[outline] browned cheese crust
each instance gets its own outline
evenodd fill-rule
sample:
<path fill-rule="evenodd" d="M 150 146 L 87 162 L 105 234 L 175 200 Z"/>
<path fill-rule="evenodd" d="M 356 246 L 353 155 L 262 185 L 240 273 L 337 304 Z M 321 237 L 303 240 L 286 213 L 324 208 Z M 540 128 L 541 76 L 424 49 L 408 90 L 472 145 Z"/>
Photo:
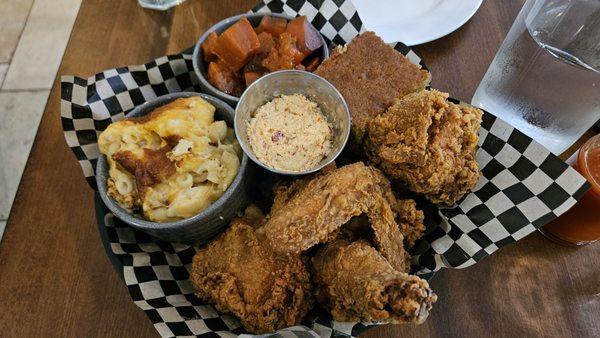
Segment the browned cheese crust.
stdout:
<path fill-rule="evenodd" d="M 430 79 L 429 72 L 412 63 L 408 59 L 388 45 L 373 32 L 366 32 L 355 38 L 344 48 L 334 50 L 330 58 L 325 60 L 314 73 L 321 76 L 330 82 L 340 91 L 347 103 L 352 117 L 352 128 L 354 141 L 360 144 L 369 123 L 374 117 L 384 112 L 394 99 L 425 88 Z"/>
<path fill-rule="evenodd" d="M 330 310 L 334 320 L 339 321 L 379 322 L 400 323 L 420 323 L 424 321 L 437 297 L 430 288 L 426 281 L 418 277 L 395 270 L 379 252 L 364 241 L 350 242 L 339 240 L 328 244 L 323 248 L 319 250 L 313 259 L 313 278 L 315 285 L 317 299 L 325 308 Z"/>
<path fill-rule="evenodd" d="M 183 110 L 189 108 L 189 102 L 187 98 L 178 98 L 167 104 L 154 108 L 151 113 L 145 115 L 134 117 L 129 117 L 124 120 L 135 122 L 133 123 L 143 124 L 158 118 L 158 117 L 166 112 L 173 110 Z M 177 143 L 175 140 L 175 144 Z"/>
<path fill-rule="evenodd" d="M 433 90 L 424 90 L 399 98 L 385 113 L 375 118 L 370 125 L 365 144 L 365 149 L 369 159 L 390 177 L 402 180 L 410 190 L 424 195 L 427 199 L 436 204 L 452 205 L 475 186 L 480 174 L 476 158 L 478 134 L 482 116 L 481 110 L 467 105 L 458 105 L 447 101 L 448 94 Z"/>
<path fill-rule="evenodd" d="M 181 137 L 177 135 L 169 135 L 164 138 L 166 145 L 159 149 L 153 149 L 143 148 L 141 157 L 137 156 L 130 151 L 120 151 L 113 154 L 112 158 L 124 169 L 135 177 L 138 191 L 142 198 L 147 189 L 167 179 L 176 172 L 176 164 L 167 157 L 167 153 L 171 151 L 180 141 Z M 189 100 L 180 98 L 162 106 L 156 108 L 150 113 L 143 116 L 127 118 L 125 120 L 140 124 L 144 124 L 157 118 L 166 112 L 173 110 L 181 110 L 189 108 Z"/>
<path fill-rule="evenodd" d="M 120 151 L 113 154 L 112 159 L 130 173 L 135 176 L 138 189 L 140 196 L 143 197 L 147 189 L 165 180 L 177 171 L 175 164 L 167 157 L 167 153 L 171 151 L 173 146 L 168 144 L 157 150 L 145 148 L 142 149 L 143 157 L 138 157 L 130 151 Z"/>
<path fill-rule="evenodd" d="M 306 263 L 300 255 L 278 255 L 269 249 L 261 235 L 256 232 L 252 225 L 248 224 L 251 220 L 258 221 L 257 214 L 253 214 L 234 220 L 228 230 L 205 248 L 198 251 L 194 257 L 191 278 L 198 297 L 213 304 L 220 311 L 232 313 L 238 317 L 246 330 L 253 333 L 264 333 L 273 332 L 286 327 L 298 325 L 313 304 L 310 276 Z"/>

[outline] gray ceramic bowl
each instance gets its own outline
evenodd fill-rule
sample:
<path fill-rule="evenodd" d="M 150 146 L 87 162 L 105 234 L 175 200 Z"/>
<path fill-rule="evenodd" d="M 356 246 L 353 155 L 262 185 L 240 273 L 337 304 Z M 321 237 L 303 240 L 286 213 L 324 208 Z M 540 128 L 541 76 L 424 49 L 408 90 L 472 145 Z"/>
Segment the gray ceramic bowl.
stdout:
<path fill-rule="evenodd" d="M 243 17 L 246 17 L 252 25 L 254 27 L 258 26 L 261 19 L 266 15 L 274 17 L 283 18 L 287 20 L 293 19 L 292 17 L 282 14 L 273 13 L 263 14 L 256 13 L 254 14 L 243 14 L 227 18 L 214 25 L 201 36 L 195 46 L 192 61 L 194 70 L 199 79 L 201 88 L 206 92 L 229 103 L 230 104 L 235 107 L 240 98 L 223 92 L 211 85 L 205 77 L 208 66 L 204 60 L 201 45 L 205 40 L 209 34 L 215 31 L 220 34 Z M 321 34 L 319 35 L 323 43 L 322 52 L 322 58 L 323 60 L 329 57 L 329 50 L 326 41 Z"/>
<path fill-rule="evenodd" d="M 343 97 L 333 85 L 323 78 L 310 72 L 294 70 L 284 70 L 270 73 L 260 78 L 250 85 L 242 95 L 236 109 L 234 125 L 237 138 L 243 150 L 255 163 L 272 172 L 285 175 L 303 175 L 315 172 L 334 161 L 346 145 L 350 131 L 351 119 L 348 107 Z M 282 95 L 289 95 L 297 93 L 302 94 L 319 105 L 323 113 L 332 127 L 333 134 L 332 149 L 331 153 L 313 168 L 300 172 L 283 171 L 271 168 L 257 159 L 248 142 L 247 129 L 248 123 L 257 109 L 267 102 Z"/>
<path fill-rule="evenodd" d="M 204 243 L 225 229 L 228 225 L 230 220 L 238 214 L 248 203 L 249 162 L 248 157 L 244 154 L 237 175 L 230 186 L 221 197 L 206 209 L 193 217 L 173 222 L 160 223 L 149 221 L 128 212 L 107 195 L 108 164 L 104 155 L 99 156 L 96 169 L 96 180 L 100 196 L 105 204 L 114 215 L 135 228 L 166 241 L 190 244 Z M 224 102 L 209 95 L 186 92 L 165 95 L 139 106 L 130 112 L 126 117 L 136 117 L 145 115 L 151 112 L 156 108 L 164 105 L 178 98 L 185 98 L 193 96 L 200 96 L 216 107 L 215 120 L 225 120 L 229 126 L 233 126 L 234 110 Z"/>

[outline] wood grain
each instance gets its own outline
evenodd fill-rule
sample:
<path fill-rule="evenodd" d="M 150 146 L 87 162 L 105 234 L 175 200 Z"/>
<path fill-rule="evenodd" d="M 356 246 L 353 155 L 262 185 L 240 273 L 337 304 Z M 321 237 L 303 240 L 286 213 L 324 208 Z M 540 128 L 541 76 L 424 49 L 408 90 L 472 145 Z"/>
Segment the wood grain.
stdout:
<path fill-rule="evenodd" d="M 51 94 L 0 247 L 0 337 L 66 336 L 101 337 L 158 336 L 142 311 L 131 302 L 126 287 L 119 280 L 104 253 L 96 227 L 92 193 L 83 178 L 74 157 L 66 145 L 61 132 L 59 89 L 57 80 Z M 431 281 L 440 298 L 427 322 L 420 326 L 381 326 L 366 332 L 363 337 L 548 336 L 598 337 L 600 332 L 600 274 L 596 258 L 600 256 L 600 244 L 577 249 L 557 246 L 538 234 L 534 234 L 465 270 L 444 270 Z M 140 8 L 134 0 L 91 0 L 83 2 L 58 74 L 73 74 L 85 77 L 114 66 L 142 63 L 164 54 L 177 52 L 192 45 L 204 30 L 222 18 L 246 11 L 255 4 L 255 0 L 191 0 L 167 12 L 154 12 Z M 433 86 L 464 100 L 469 100 L 513 21 L 523 1 L 487 0 L 470 22 L 449 36 L 415 48 L 433 72 Z"/>

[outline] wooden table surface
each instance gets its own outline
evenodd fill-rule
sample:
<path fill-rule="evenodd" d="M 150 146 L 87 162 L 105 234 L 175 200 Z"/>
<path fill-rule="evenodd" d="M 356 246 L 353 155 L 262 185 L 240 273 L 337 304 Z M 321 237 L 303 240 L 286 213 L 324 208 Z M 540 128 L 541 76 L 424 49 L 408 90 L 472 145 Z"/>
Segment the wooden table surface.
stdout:
<path fill-rule="evenodd" d="M 121 65 L 139 64 L 169 53 L 174 53 L 194 44 L 198 36 L 214 22 L 250 9 L 256 0 L 190 0 L 168 12 L 157 12 L 141 9 L 135 0 L 84 0 L 41 122 L 0 247 L 0 336 L 12 337 L 31 336 L 125 337 L 158 336 L 144 313 L 134 305 L 105 255 L 96 226 L 92 191 L 86 184 L 76 160 L 63 139 L 60 123 L 59 76 L 65 74 L 87 77 L 99 71 Z M 472 267 L 461 270 L 445 270 L 438 273 L 431 284 L 440 297 L 426 323 L 420 326 L 385 325 L 369 330 L 363 337 L 488 336 L 568 336 L 587 337 L 600 336 L 600 244 L 576 249 L 557 246 L 536 233 L 498 252 Z M 513 21 L 523 1 L 486 0 L 470 22 L 449 36 L 415 48 L 431 69 L 434 87 L 451 93 L 454 97 L 469 100 Z"/>

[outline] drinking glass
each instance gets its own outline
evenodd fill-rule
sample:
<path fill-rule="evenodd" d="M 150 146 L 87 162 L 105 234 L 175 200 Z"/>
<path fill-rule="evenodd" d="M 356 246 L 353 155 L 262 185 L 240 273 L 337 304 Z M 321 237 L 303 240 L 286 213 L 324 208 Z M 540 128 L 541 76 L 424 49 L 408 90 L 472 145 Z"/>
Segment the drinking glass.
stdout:
<path fill-rule="evenodd" d="M 501 118 L 540 143 L 555 154 L 560 155 L 600 119 L 600 0 L 527 0 L 522 8 L 473 97 L 472 103 Z"/>
<path fill-rule="evenodd" d="M 147 8 L 157 10 L 166 10 L 179 4 L 180 4 L 186 0 L 138 0 L 139 5 L 145 8 Z"/>

